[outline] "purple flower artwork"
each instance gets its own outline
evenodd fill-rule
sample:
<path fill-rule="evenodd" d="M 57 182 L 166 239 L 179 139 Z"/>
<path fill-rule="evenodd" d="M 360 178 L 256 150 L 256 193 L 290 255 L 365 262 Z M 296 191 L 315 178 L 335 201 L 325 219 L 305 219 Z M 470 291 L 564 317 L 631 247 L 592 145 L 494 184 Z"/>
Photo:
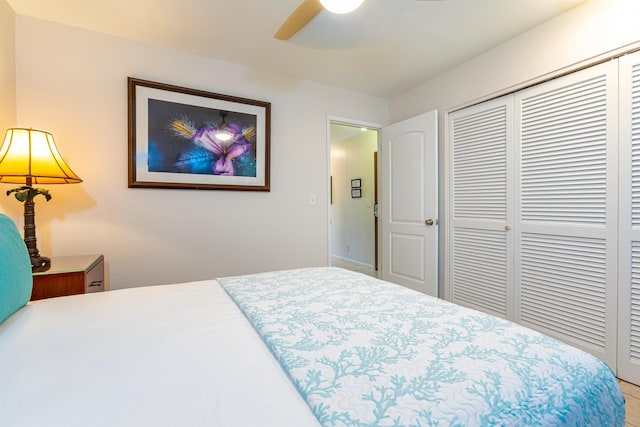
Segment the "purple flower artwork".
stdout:
<path fill-rule="evenodd" d="M 148 99 L 148 133 L 149 137 L 148 148 L 148 170 L 154 172 L 163 172 L 233 176 L 256 177 L 256 115 L 221 110 L 158 100 Z"/>

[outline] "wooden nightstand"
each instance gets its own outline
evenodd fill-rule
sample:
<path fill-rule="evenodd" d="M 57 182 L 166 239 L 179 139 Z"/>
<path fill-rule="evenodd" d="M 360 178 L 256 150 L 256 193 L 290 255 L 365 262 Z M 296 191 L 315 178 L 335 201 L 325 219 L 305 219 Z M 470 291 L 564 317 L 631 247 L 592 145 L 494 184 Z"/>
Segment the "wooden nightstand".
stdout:
<path fill-rule="evenodd" d="M 84 255 L 79 256 L 51 257 L 51 269 L 49 271 L 33 273 L 33 287 L 31 300 L 36 300 L 54 297 L 103 291 L 104 289 L 104 259 L 103 255 Z"/>

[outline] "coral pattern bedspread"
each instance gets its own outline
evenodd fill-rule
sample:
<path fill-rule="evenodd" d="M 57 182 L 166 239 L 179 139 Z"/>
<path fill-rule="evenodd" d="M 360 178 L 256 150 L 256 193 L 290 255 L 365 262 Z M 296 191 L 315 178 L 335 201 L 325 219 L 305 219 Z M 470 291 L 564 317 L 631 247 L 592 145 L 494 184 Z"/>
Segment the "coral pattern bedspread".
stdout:
<path fill-rule="evenodd" d="M 615 377 L 606 364 L 582 351 L 510 322 L 424 295 L 403 287 L 337 268 L 313 268 L 217 279 L 258 331 L 323 426 L 624 426 L 624 401 Z"/>

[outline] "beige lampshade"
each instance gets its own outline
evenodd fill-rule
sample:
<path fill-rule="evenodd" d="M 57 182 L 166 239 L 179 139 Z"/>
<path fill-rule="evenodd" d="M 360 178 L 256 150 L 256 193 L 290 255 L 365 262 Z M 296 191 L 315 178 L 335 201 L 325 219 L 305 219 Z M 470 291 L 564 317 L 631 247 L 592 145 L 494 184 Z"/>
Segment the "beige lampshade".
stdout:
<path fill-rule="evenodd" d="M 70 169 L 57 150 L 52 133 L 32 129 L 18 128 L 9 128 L 7 132 L 3 143 L 0 149 L 0 183 L 13 183 L 30 185 L 41 184 L 55 184 L 78 183 L 83 181 Z"/>

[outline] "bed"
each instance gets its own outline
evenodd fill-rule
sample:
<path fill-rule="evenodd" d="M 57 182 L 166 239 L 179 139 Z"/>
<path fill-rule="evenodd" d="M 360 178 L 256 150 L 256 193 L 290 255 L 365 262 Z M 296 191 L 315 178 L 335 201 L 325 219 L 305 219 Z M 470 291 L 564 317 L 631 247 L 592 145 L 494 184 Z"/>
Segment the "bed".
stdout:
<path fill-rule="evenodd" d="M 315 426 L 624 426 L 624 401 L 615 377 L 607 365 L 592 356 L 521 326 L 412 291 L 400 286 L 341 269 L 328 267 L 279 271 L 185 283 L 135 288 L 22 303 L 0 323 L 0 425 L 15 426 Z M 6 278 L 6 269 L 21 264 L 0 253 L 0 300 L 10 300 L 19 277 Z M 0 214 L 0 232 L 7 223 Z M 2 247 L 10 240 L 0 233 Z"/>

